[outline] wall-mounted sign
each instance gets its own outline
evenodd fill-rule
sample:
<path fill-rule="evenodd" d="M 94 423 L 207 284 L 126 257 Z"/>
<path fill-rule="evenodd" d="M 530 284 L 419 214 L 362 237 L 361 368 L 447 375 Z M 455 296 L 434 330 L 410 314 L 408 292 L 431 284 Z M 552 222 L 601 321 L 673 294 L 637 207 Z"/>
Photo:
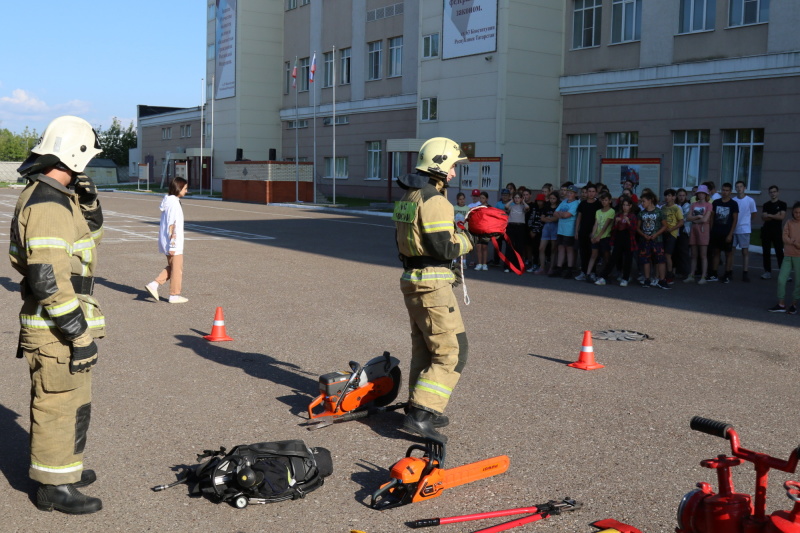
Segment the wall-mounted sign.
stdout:
<path fill-rule="evenodd" d="M 444 0 L 442 42 L 442 59 L 448 59 L 492 52 L 496 51 L 497 43 L 497 12 L 498 0 Z"/>

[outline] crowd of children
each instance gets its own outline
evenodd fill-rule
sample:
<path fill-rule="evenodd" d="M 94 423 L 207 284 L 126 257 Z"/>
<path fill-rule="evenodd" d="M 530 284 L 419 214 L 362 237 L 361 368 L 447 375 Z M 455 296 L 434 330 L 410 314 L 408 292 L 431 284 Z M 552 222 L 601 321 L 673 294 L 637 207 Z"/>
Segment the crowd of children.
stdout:
<path fill-rule="evenodd" d="M 528 273 L 586 281 L 600 286 L 610 284 L 615 278 L 623 288 L 630 283 L 634 262 L 637 266 L 639 286 L 670 290 L 677 280 L 702 285 L 711 282 L 731 283 L 733 276 L 733 260 L 736 250 L 742 250 L 742 282 L 749 282 L 749 251 L 752 219 L 757 213 L 755 201 L 746 195 L 744 182 L 739 181 L 734 186 L 725 182 L 717 194 L 714 182 L 706 182 L 688 191 L 682 188 L 664 190 L 661 200 L 654 191 L 645 188 L 637 198 L 633 181 L 624 181 L 621 196 L 614 198 L 606 185 L 590 183 L 579 189 L 568 181 L 557 190 L 547 182 L 538 193 L 510 183 L 503 189 L 495 207 L 505 210 L 509 217 L 508 234 L 514 249 L 524 256 Z M 771 252 L 774 247 L 779 270 L 777 294 L 779 302 L 768 311 L 796 313 L 800 292 L 800 202 L 795 203 L 790 212 L 785 202 L 779 201 L 779 188 L 773 185 L 769 187 L 770 200 L 761 207 L 764 279 L 771 279 Z M 463 220 L 471 208 L 489 204 L 488 192 L 472 190 L 472 203 L 467 204 L 464 193 L 458 193 L 455 211 L 457 220 Z M 469 266 L 477 270 L 488 270 L 488 245 L 478 243 Z M 792 269 L 796 280 L 790 306 L 786 307 L 786 284 L 792 281 Z M 721 262 L 724 270 L 718 272 Z"/>

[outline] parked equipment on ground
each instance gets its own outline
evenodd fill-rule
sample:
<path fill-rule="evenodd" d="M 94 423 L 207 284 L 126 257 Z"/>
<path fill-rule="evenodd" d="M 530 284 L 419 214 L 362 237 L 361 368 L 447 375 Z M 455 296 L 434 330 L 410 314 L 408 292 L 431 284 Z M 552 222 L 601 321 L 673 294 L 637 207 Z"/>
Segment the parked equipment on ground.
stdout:
<path fill-rule="evenodd" d="M 416 502 L 428 500 L 440 496 L 443 490 L 503 473 L 507 470 L 510 463 L 509 457 L 503 455 L 449 469 L 444 469 L 445 445 L 427 439 L 424 445 L 415 444 L 409 447 L 404 458 L 393 465 L 390 470 L 391 479 L 372 494 L 370 508 L 384 510 Z M 423 451 L 422 457 L 412 456 L 413 451 Z"/>
<path fill-rule="evenodd" d="M 693 417 L 690 424 L 691 429 L 730 440 L 732 456 L 719 455 L 715 458 L 702 461 L 700 466 L 717 470 L 719 494 L 714 493 L 710 484 L 702 482 L 697 484 L 697 488 L 684 496 L 678 508 L 678 526 L 675 533 L 800 533 L 800 483 L 788 480 L 784 485 L 788 497 L 795 502 L 793 511 L 776 511 L 767 517 L 765 512 L 768 476 L 769 469 L 774 469 L 789 473 L 795 472 L 800 454 L 800 446 L 794 449 L 786 461 L 741 447 L 738 435 L 732 426 L 726 423 L 699 417 Z M 731 467 L 740 465 L 745 461 L 754 463 L 756 475 L 755 501 L 747 494 L 734 492 Z"/>
<path fill-rule="evenodd" d="M 421 528 L 461 522 L 486 519 L 521 514 L 529 514 L 529 516 L 503 523 L 481 531 L 490 532 L 497 532 L 540 520 L 564 512 L 582 508 L 582 503 L 569 498 L 558 501 L 552 500 L 546 503 L 530 507 L 519 508 L 441 518 L 423 519 L 408 522 L 407 525 L 412 528 Z"/>
<path fill-rule="evenodd" d="M 323 427 L 331 423 L 365 417 L 375 412 L 395 410 L 405 406 L 405 404 L 388 407 L 396 399 L 401 385 L 402 377 L 398 359 L 390 356 L 390 352 L 384 352 L 382 356 L 375 357 L 363 365 L 353 361 L 349 362 L 351 372 L 334 372 L 322 375 L 319 379 L 319 394 L 308 406 L 309 420 L 328 416 L 335 418 L 331 421 L 317 427 Z M 336 419 L 350 413 L 350 417 L 343 420 Z M 358 411 L 364 411 L 361 416 L 351 416 Z M 322 410 L 315 412 L 316 408 L 322 404 Z"/>

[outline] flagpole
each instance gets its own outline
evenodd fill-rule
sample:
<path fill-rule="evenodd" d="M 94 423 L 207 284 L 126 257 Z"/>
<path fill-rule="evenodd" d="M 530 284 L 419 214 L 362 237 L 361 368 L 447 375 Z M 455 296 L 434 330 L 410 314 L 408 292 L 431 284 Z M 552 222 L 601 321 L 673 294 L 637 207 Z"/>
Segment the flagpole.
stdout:
<path fill-rule="evenodd" d="M 204 138 L 205 134 L 204 127 L 204 118 L 205 96 L 205 87 L 204 78 L 201 78 L 201 118 L 200 145 L 200 163 L 199 167 L 200 175 L 200 190 L 199 194 L 202 195 L 203 185 L 202 181 L 203 179 L 203 158 Z"/>
<path fill-rule="evenodd" d="M 298 98 L 299 88 L 296 82 L 296 77 L 297 55 L 295 60 L 294 83 L 296 96 L 295 109 L 295 147 L 296 184 L 296 197 L 295 201 L 297 202 L 299 198 L 299 142 L 298 137 L 299 127 Z"/>
<path fill-rule="evenodd" d="M 312 96 L 313 124 L 313 151 L 312 158 L 313 162 L 312 171 L 312 186 L 313 196 L 312 201 L 316 204 L 316 102 L 315 95 L 316 91 L 313 85 L 312 88 Z M 310 74 L 310 82 L 314 82 L 314 75 L 316 68 L 315 62 L 316 52 L 314 51 Z"/>
<path fill-rule="evenodd" d="M 335 45 L 332 49 L 334 61 L 334 66 L 333 70 L 334 78 L 334 82 L 332 96 L 332 166 L 333 188 L 333 204 L 336 204 L 336 176 L 337 172 L 336 157 L 336 139 L 335 135 L 336 127 L 335 109 L 336 95 L 335 89 L 336 85 L 335 76 L 335 65 L 336 61 L 335 56 Z"/>
<path fill-rule="evenodd" d="M 210 187 L 212 193 L 213 191 L 213 186 L 214 154 L 214 134 L 215 116 L 214 111 L 215 89 L 215 74 L 212 75 L 211 100 L 211 136 L 210 159 Z"/>

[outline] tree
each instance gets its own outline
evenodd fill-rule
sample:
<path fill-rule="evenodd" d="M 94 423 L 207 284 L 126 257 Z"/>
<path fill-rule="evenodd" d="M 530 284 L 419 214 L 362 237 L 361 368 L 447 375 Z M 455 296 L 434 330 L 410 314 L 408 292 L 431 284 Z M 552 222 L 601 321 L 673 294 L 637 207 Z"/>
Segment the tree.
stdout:
<path fill-rule="evenodd" d="M 103 151 L 101 156 L 112 160 L 118 166 L 128 166 L 129 160 L 129 154 L 128 150 L 137 147 L 137 136 L 132 121 L 126 129 L 123 129 L 119 120 L 115 116 L 109 129 L 103 130 L 101 126 L 97 131 L 99 142 Z"/>
<path fill-rule="evenodd" d="M 0 129 L 0 161 L 23 161 L 28 157 L 30 150 L 38 141 L 39 135 L 35 130 L 31 131 L 26 127 L 22 134 L 16 134 L 7 129 Z"/>

